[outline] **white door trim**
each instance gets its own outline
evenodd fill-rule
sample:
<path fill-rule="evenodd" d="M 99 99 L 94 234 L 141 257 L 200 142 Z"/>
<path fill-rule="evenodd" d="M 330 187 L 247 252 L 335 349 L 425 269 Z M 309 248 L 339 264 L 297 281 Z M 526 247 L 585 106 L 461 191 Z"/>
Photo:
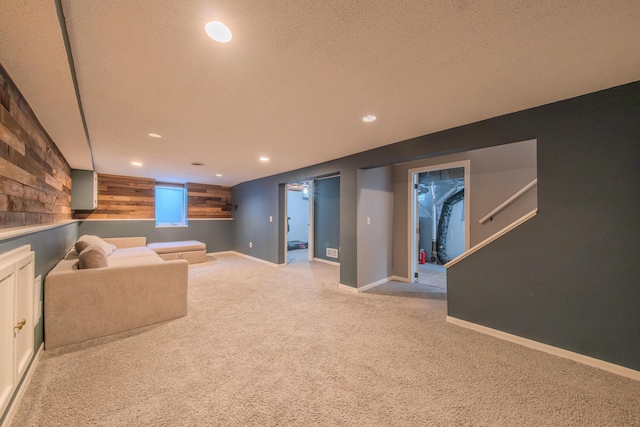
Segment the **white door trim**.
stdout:
<path fill-rule="evenodd" d="M 408 247 L 408 266 L 409 278 L 413 281 L 418 268 L 417 255 L 417 240 L 416 236 L 417 222 L 416 211 L 417 205 L 416 203 L 417 195 L 414 188 L 418 174 L 428 172 L 464 167 L 465 197 L 464 209 L 465 221 L 465 251 L 470 248 L 470 201 L 471 197 L 470 174 L 470 160 L 465 160 L 410 169 L 408 171 Z"/>
<path fill-rule="evenodd" d="M 287 227 L 288 223 L 288 203 L 289 185 L 294 184 L 306 183 L 308 186 L 309 197 L 308 202 L 309 202 L 308 221 L 308 261 L 314 260 L 314 252 L 313 248 L 314 238 L 314 209 L 313 204 L 314 200 L 313 187 L 314 179 L 308 179 L 306 180 L 293 182 L 284 184 L 284 188 L 285 192 L 284 197 L 284 223 L 283 227 L 284 233 L 284 265 L 288 265 L 288 237 L 289 231 Z"/>
<path fill-rule="evenodd" d="M 308 183 L 309 199 L 308 233 L 308 261 L 312 261 L 315 255 L 314 250 L 314 180 L 308 180 L 307 183 Z"/>

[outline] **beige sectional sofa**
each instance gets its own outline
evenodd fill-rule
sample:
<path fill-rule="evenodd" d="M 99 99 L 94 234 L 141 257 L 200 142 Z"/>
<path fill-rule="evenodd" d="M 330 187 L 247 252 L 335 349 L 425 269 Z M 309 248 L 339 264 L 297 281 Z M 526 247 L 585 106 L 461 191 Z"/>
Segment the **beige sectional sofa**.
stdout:
<path fill-rule="evenodd" d="M 45 279 L 44 287 L 45 347 L 51 349 L 180 317 L 187 314 L 188 261 L 183 259 L 166 261 L 146 245 L 146 238 L 142 237 L 99 239 L 102 243 L 94 241 L 79 253 L 74 249 L 52 269 Z M 78 244 L 84 236 L 75 245 L 80 249 Z"/>

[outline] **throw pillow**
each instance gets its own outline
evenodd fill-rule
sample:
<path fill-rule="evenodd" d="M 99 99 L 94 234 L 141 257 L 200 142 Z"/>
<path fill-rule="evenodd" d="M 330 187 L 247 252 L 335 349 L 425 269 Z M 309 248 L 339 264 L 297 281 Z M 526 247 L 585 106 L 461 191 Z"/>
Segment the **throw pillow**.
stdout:
<path fill-rule="evenodd" d="M 79 269 L 101 268 L 108 266 L 107 256 L 103 249 L 96 245 L 90 245 L 80 252 L 79 257 L 79 263 L 78 265 Z"/>
<path fill-rule="evenodd" d="M 106 242 L 98 236 L 92 235 L 82 235 L 75 244 L 76 252 L 80 253 L 86 248 L 91 245 L 97 246 L 103 249 L 103 250 L 107 256 L 111 255 L 115 248 L 110 244 Z"/>

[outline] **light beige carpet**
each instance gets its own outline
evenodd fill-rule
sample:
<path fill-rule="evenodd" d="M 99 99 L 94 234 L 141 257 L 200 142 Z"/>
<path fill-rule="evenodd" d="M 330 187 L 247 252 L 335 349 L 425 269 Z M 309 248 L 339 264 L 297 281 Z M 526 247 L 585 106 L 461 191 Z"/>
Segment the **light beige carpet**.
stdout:
<path fill-rule="evenodd" d="M 640 426 L 640 383 L 445 323 L 446 301 L 441 294 L 433 294 L 393 283 L 376 288 L 370 293 L 356 294 L 338 289 L 338 267 L 319 263 L 295 262 L 284 268 L 275 268 L 229 254 L 190 268 L 188 317 L 66 348 L 45 352 L 13 422 L 12 426 L 269 426 L 274 425 L 441 426 Z"/>

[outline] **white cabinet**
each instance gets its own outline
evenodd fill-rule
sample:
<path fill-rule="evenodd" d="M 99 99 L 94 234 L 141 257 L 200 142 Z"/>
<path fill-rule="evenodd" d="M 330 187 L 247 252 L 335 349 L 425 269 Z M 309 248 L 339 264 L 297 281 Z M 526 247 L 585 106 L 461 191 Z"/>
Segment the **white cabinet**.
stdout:
<path fill-rule="evenodd" d="M 97 208 L 97 192 L 98 184 L 96 172 L 85 170 L 72 170 L 71 173 L 72 182 L 71 197 L 71 209 L 76 210 L 92 210 Z"/>
<path fill-rule="evenodd" d="M 35 266 L 35 257 L 28 244 L 21 247 L 0 255 L 0 415 L 4 412 L 34 354 L 34 297 L 33 293 Z"/>

